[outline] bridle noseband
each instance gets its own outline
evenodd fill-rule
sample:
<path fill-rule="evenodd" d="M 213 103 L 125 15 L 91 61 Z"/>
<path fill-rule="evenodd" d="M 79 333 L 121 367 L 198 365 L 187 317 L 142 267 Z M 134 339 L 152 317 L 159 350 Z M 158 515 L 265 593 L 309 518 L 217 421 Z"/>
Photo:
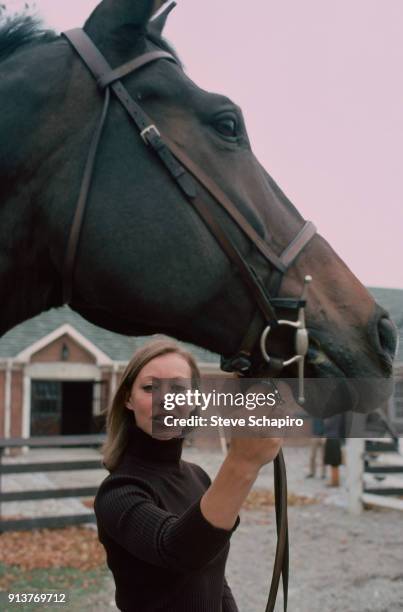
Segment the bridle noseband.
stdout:
<path fill-rule="evenodd" d="M 277 298 L 282 278 L 302 250 L 317 232 L 312 222 L 306 222 L 300 231 L 283 252 L 279 255 L 262 239 L 218 185 L 171 140 L 160 132 L 157 127 L 140 106 L 130 95 L 120 79 L 153 62 L 162 59 L 178 63 L 173 55 L 164 51 L 149 51 L 113 70 L 83 29 L 74 29 L 63 34 L 78 54 L 96 80 L 97 86 L 104 95 L 104 103 L 98 124 L 92 138 L 68 241 L 63 274 L 63 303 L 70 303 L 72 298 L 73 276 L 85 209 L 93 177 L 98 146 L 101 138 L 110 103 L 110 91 L 118 99 L 137 129 L 144 143 L 154 151 L 170 175 L 207 226 L 225 253 L 238 269 L 242 279 L 249 289 L 258 307 L 238 351 L 234 357 L 222 357 L 222 370 L 237 371 L 244 375 L 251 371 L 253 353 L 258 345 L 269 368 L 269 375 L 277 375 L 285 367 L 294 363 L 298 363 L 299 401 L 304 402 L 304 361 L 308 348 L 308 333 L 305 324 L 306 289 L 311 277 L 305 277 L 305 284 L 300 298 Z M 272 580 L 266 612 L 274 610 L 280 577 L 283 576 L 284 610 L 287 610 L 288 561 L 287 489 L 284 460 L 281 451 L 274 462 L 275 478 L 276 516 L 278 539 Z M 244 258 L 224 228 L 200 194 L 200 184 L 226 212 L 272 267 L 269 292 L 250 264 Z M 279 326 L 289 326 L 295 328 L 295 355 L 288 360 L 284 360 L 270 356 L 267 347 L 267 340 L 272 329 Z M 298 310 L 298 320 L 277 319 L 276 308 Z"/>

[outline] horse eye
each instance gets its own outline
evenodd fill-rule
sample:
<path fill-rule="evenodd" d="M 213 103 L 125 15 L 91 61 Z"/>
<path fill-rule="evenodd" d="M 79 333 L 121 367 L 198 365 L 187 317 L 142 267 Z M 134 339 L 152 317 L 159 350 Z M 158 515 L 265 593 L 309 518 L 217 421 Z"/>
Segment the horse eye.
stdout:
<path fill-rule="evenodd" d="M 215 128 L 221 135 L 229 137 L 237 137 L 237 131 L 238 127 L 236 119 L 233 117 L 222 117 L 213 124 Z"/>

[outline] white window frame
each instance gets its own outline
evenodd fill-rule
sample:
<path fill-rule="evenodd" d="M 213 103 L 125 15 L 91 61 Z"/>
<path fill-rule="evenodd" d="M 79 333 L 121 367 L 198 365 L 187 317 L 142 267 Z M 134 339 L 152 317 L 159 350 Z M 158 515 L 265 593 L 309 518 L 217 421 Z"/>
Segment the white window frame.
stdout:
<path fill-rule="evenodd" d="M 403 423 L 403 378 L 396 379 L 394 393 L 392 399 L 392 420 L 397 423 Z"/>

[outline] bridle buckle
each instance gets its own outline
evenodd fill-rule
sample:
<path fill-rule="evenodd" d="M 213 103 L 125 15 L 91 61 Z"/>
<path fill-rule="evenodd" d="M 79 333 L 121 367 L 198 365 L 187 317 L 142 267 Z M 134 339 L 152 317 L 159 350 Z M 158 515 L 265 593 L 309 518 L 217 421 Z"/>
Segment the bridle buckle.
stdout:
<path fill-rule="evenodd" d="M 161 135 L 158 129 L 154 124 L 150 124 L 150 125 L 143 129 L 140 133 L 140 135 L 143 140 L 148 147 L 149 143 L 149 138 L 148 140 L 149 135 L 153 132 L 158 137 L 162 136 Z"/>

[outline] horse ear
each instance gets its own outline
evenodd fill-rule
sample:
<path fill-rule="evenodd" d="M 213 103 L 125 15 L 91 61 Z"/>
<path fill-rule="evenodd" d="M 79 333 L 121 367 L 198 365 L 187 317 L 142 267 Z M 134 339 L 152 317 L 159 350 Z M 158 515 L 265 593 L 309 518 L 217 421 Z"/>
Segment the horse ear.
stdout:
<path fill-rule="evenodd" d="M 164 8 L 160 11 L 159 11 L 150 19 L 148 27 L 149 32 L 158 36 L 162 34 L 164 28 L 169 14 L 175 8 L 177 4 L 174 0 L 172 0 L 163 4 Z"/>
<path fill-rule="evenodd" d="M 103 53 L 110 51 L 118 52 L 133 48 L 138 42 L 139 38 L 145 34 L 150 17 L 158 5 L 154 0 L 103 0 L 95 9 L 83 27 L 86 32 L 100 49 Z"/>

